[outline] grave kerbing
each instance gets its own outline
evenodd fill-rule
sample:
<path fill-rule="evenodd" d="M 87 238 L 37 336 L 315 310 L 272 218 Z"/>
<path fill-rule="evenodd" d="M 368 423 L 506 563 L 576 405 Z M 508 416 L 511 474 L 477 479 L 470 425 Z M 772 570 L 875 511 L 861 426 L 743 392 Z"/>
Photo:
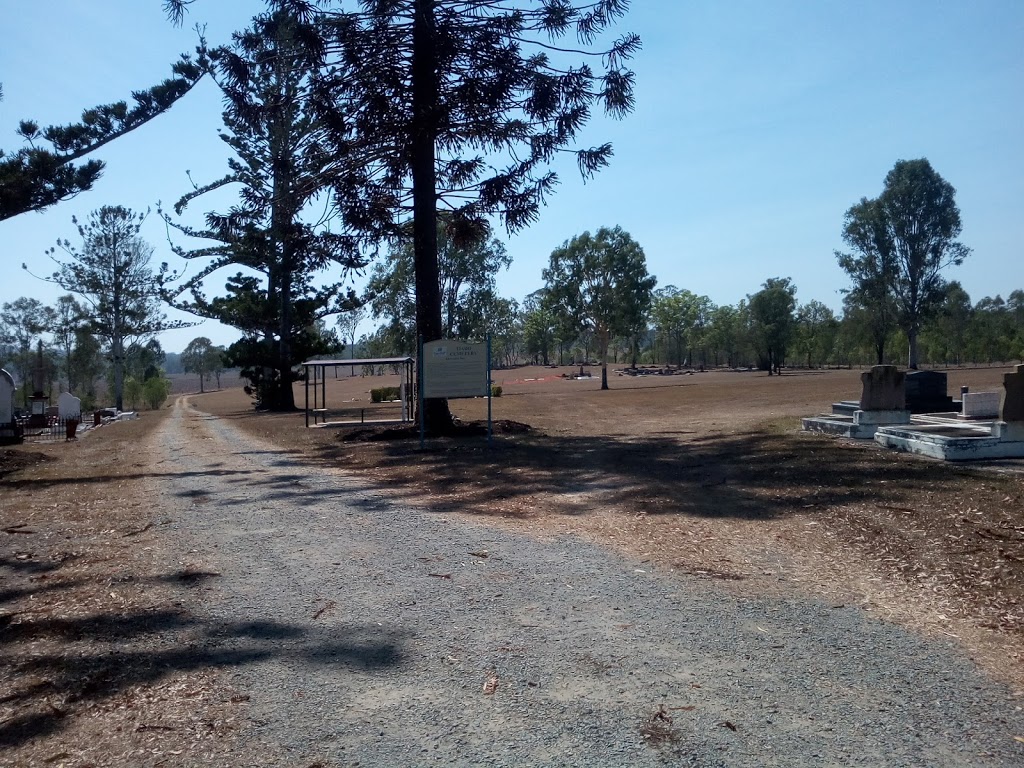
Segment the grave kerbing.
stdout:
<path fill-rule="evenodd" d="M 833 405 L 833 413 L 802 419 L 802 429 L 856 439 L 871 439 L 880 425 L 901 425 L 910 423 L 910 411 L 906 408 L 905 375 L 896 366 L 877 366 L 861 374 L 862 393 L 859 401 L 844 401 Z"/>

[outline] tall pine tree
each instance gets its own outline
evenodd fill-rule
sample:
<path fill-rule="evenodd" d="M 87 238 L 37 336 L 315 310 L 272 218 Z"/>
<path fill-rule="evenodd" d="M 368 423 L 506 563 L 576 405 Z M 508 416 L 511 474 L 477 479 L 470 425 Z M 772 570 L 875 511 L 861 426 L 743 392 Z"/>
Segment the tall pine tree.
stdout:
<path fill-rule="evenodd" d="M 338 351 L 332 337 L 316 331 L 317 320 L 359 304 L 352 290 L 345 287 L 344 274 L 364 266 L 355 238 L 330 232 L 324 222 L 310 217 L 309 207 L 323 191 L 323 176 L 334 160 L 323 148 L 324 126 L 311 108 L 311 74 L 321 61 L 315 57 L 316 21 L 294 12 L 289 3 L 274 3 L 273 9 L 255 19 L 250 30 L 235 35 L 232 47 L 211 52 L 216 80 L 222 85 L 227 105 L 223 116 L 227 132 L 221 136 L 235 153 L 225 177 L 192 191 L 174 206 L 178 215 L 196 198 L 218 188 L 240 185 L 239 201 L 225 214 L 207 213 L 204 227 L 193 228 L 164 214 L 167 223 L 186 235 L 214 243 L 194 250 L 175 245 L 174 252 L 185 259 L 208 262 L 193 278 L 177 284 L 167 275 L 167 297 L 176 307 L 235 326 L 244 336 L 228 350 L 227 357 L 253 382 L 259 406 L 275 410 L 294 410 L 294 365 L 312 355 Z M 207 297 L 204 282 L 214 273 L 229 267 L 244 269 L 227 280 L 225 296 Z M 340 268 L 343 278 L 322 286 L 317 279 L 326 271 Z"/>
<path fill-rule="evenodd" d="M 627 34 L 606 46 L 597 45 L 600 36 L 627 11 L 628 0 L 600 0 L 582 5 L 560 0 L 509 3 L 505 0 L 362 0 L 358 12 L 327 10 L 325 53 L 336 68 L 325 70 L 320 80 L 325 103 L 335 108 L 333 152 L 360 158 L 341 169 L 334 182 L 339 209 L 348 225 L 378 236 L 393 236 L 396 226 L 412 213 L 417 333 L 427 342 L 442 337 L 442 298 L 439 291 L 436 223 L 438 207 L 450 211 L 455 237 L 476 238 L 487 217 L 498 216 L 512 233 L 534 221 L 545 198 L 558 180 L 550 165 L 560 152 L 573 152 L 584 178 L 609 163 L 611 145 L 576 150 L 575 141 L 596 103 L 617 118 L 633 109 L 633 74 L 623 64 L 639 47 L 639 37 Z M 446 400 L 427 401 L 424 416 L 428 430 L 442 432 L 452 423 Z M 567 48 L 558 44 L 566 37 L 576 38 Z M 595 73 L 592 60 L 604 68 Z"/>

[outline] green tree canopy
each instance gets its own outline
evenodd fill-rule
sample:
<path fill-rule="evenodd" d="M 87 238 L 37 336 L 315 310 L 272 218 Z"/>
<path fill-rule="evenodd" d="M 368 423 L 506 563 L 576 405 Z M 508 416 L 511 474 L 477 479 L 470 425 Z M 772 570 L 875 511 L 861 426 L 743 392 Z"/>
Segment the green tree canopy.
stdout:
<path fill-rule="evenodd" d="M 868 308 L 879 314 L 887 311 L 887 300 L 891 298 L 901 327 L 909 342 L 908 365 L 915 370 L 918 365 L 918 338 L 923 322 L 931 316 L 942 302 L 944 285 L 942 270 L 952 265 L 960 265 L 971 250 L 956 240 L 962 229 L 960 213 L 955 201 L 955 189 L 934 170 L 927 159 L 907 160 L 899 160 L 886 177 L 883 192 L 876 200 L 863 200 L 847 212 L 844 239 L 857 250 L 855 255 L 838 254 L 840 263 L 854 281 L 854 292 Z M 887 290 L 883 292 L 879 284 L 884 284 Z"/>
<path fill-rule="evenodd" d="M 84 110 L 80 123 L 41 128 L 34 120 L 21 120 L 17 133 L 29 145 L 10 153 L 0 150 L 0 221 L 28 211 L 39 211 L 90 189 L 102 174 L 104 164 L 98 160 L 75 163 L 112 141 L 143 125 L 166 111 L 193 88 L 205 72 L 205 51 L 200 47 L 198 59 L 194 61 L 185 54 L 172 67 L 172 77 L 151 88 L 132 93 L 133 105 L 121 101 Z"/>
<path fill-rule="evenodd" d="M 57 245 L 70 259 L 63 261 L 56 257 L 57 248 L 50 249 L 49 254 L 58 267 L 50 276 L 42 278 L 80 297 L 91 331 L 107 343 L 112 364 L 114 394 L 117 408 L 122 408 L 124 374 L 127 355 L 163 331 L 188 326 L 186 322 L 168 321 L 160 309 L 160 295 L 155 276 L 149 266 L 153 248 L 138 234 L 146 213 L 137 214 L 121 206 L 105 206 L 91 213 L 88 221 L 83 225 L 73 218 L 83 243 L 80 247 L 73 246 L 68 239 L 59 240 Z"/>
<path fill-rule="evenodd" d="M 559 312 L 573 319 L 577 328 L 594 334 L 601 360 L 602 372 L 602 390 L 607 389 L 607 355 L 610 341 L 615 335 L 629 336 L 645 324 L 656 279 L 648 274 L 644 252 L 638 243 L 620 227 L 600 228 L 594 236 L 587 232 L 573 238 L 552 252 L 548 268 L 544 270 L 545 289 Z"/>
<path fill-rule="evenodd" d="M 506 269 L 511 262 L 504 245 L 495 238 L 491 238 L 489 228 L 484 227 L 471 238 L 457 239 L 449 217 L 443 216 L 438 219 L 437 252 L 439 291 L 442 307 L 442 337 L 479 338 L 483 331 L 481 309 L 494 294 L 496 276 L 501 269 Z M 375 319 L 386 318 L 389 336 L 401 347 L 395 352 L 412 353 L 416 347 L 415 250 L 411 227 L 406 227 L 402 235 L 388 251 L 385 259 L 374 265 L 365 296 Z"/>
<path fill-rule="evenodd" d="M 213 190 L 227 187 L 239 189 L 239 201 L 225 213 L 207 213 L 204 228 L 190 227 L 161 212 L 169 225 L 187 236 L 210 244 L 193 250 L 174 245 L 176 255 L 205 264 L 191 279 L 175 284 L 175 275 L 164 274 L 165 296 L 175 307 L 234 326 L 245 338 L 230 349 L 233 363 L 256 377 L 249 379 L 260 407 L 276 410 L 294 410 L 293 382 L 297 379 L 296 364 L 312 356 L 337 350 L 335 337 L 310 331 L 321 319 L 359 305 L 354 292 L 346 283 L 352 272 L 366 265 L 355 238 L 334 232 L 327 221 L 310 217 L 309 208 L 326 194 L 324 176 L 337 160 L 326 149 L 327 127 L 314 108 L 314 73 L 319 61 L 306 42 L 321 32 L 289 3 L 273 2 L 270 11 L 255 18 L 250 29 L 235 35 L 232 47 L 210 51 L 214 75 L 226 98 L 224 139 L 234 152 L 227 175 L 187 194 L 174 207 L 179 215 L 193 200 Z M 228 267 L 241 270 L 226 280 L 224 296 L 207 297 L 204 281 Z"/>
<path fill-rule="evenodd" d="M 223 370 L 222 354 L 223 350 L 214 346 L 208 337 L 198 337 L 190 341 L 182 353 L 181 360 L 185 372 L 198 374 L 200 378 L 200 392 L 205 393 L 204 382 L 209 380 L 211 376 Z"/>
<path fill-rule="evenodd" d="M 770 376 L 773 372 L 781 374 L 781 367 L 786 357 L 787 349 L 793 337 L 795 328 L 796 288 L 792 283 L 790 278 L 769 278 L 763 285 L 762 290 L 748 297 L 752 335 L 756 345 L 766 364 Z"/>
<path fill-rule="evenodd" d="M 812 300 L 800 306 L 795 314 L 794 348 L 805 357 L 807 368 L 813 367 L 815 361 L 822 365 L 827 362 L 832 352 L 839 326 L 838 321 L 831 309 L 818 300 Z"/>

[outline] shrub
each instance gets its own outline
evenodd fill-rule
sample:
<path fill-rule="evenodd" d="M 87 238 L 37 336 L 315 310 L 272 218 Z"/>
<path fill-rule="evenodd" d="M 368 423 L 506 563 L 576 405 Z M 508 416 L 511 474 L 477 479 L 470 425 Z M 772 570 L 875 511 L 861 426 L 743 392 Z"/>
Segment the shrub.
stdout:
<path fill-rule="evenodd" d="M 137 410 L 144 397 L 143 390 L 143 384 L 134 377 L 129 377 L 124 381 L 123 390 L 123 399 L 131 411 Z"/>
<path fill-rule="evenodd" d="M 152 410 L 159 409 L 163 403 L 167 400 L 171 390 L 171 382 L 165 378 L 158 376 L 147 380 L 143 386 L 143 391 L 146 402 Z"/>
<path fill-rule="evenodd" d="M 371 400 L 374 404 L 399 399 L 400 395 L 400 388 L 391 386 L 387 387 L 375 388 L 370 390 Z"/>
<path fill-rule="evenodd" d="M 501 397 L 503 392 L 503 388 L 499 385 L 492 385 L 491 390 L 491 397 L 496 398 Z"/>

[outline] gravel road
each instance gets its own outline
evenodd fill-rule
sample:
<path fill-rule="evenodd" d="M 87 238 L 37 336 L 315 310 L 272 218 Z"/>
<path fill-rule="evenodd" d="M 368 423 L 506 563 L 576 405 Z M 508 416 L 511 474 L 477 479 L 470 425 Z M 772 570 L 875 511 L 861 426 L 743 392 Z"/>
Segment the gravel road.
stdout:
<path fill-rule="evenodd" d="M 714 583 L 668 572 L 570 537 L 540 540 L 456 517 L 390 504 L 385 493 L 340 474 L 310 468 L 180 401 L 158 438 L 171 471 L 153 501 L 182 560 L 194 569 L 193 627 L 185 639 L 226 669 L 233 685 L 248 696 L 246 738 L 259 742 L 266 765 L 325 766 L 489 765 L 598 766 L 1019 766 L 1024 765 L 1024 701 L 983 677 L 955 646 L 909 633 L 854 608 L 815 601 L 740 595 Z"/>

